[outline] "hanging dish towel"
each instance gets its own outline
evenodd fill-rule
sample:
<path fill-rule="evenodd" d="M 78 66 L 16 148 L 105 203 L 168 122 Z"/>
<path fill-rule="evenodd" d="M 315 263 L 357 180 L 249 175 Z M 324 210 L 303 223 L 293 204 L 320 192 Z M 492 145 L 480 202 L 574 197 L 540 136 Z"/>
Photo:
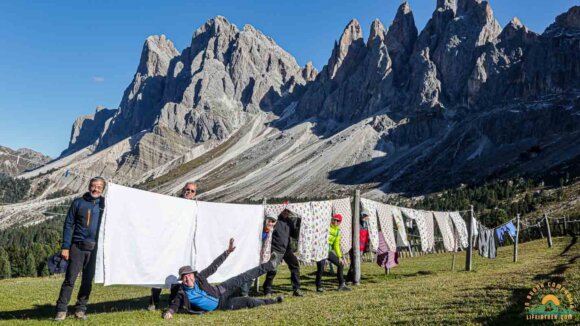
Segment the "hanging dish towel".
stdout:
<path fill-rule="evenodd" d="M 458 235 L 459 239 L 458 244 L 463 248 L 467 248 L 468 244 L 468 238 L 467 227 L 465 222 L 459 213 L 460 212 L 450 212 L 449 215 L 455 227 L 456 233 Z"/>
<path fill-rule="evenodd" d="M 368 229 L 370 241 L 371 251 L 376 252 L 378 245 L 378 226 L 377 209 L 378 203 L 374 201 L 367 199 L 361 198 L 361 204 L 363 208 L 368 210 L 370 214 L 369 218 Z"/>
<path fill-rule="evenodd" d="M 448 212 L 433 212 L 434 217 L 436 221 L 443 239 L 444 249 L 449 252 L 452 252 L 456 251 L 455 244 L 456 243 L 455 239 L 453 226 Z"/>
<path fill-rule="evenodd" d="M 405 208 L 401 208 L 402 213 L 409 218 L 415 221 L 418 228 L 421 239 L 421 243 L 422 251 L 427 252 L 431 252 L 434 248 L 434 227 L 433 214 L 430 212 L 424 211 Z"/>
<path fill-rule="evenodd" d="M 395 239 L 393 220 L 394 220 L 391 208 L 391 206 L 380 203 L 378 203 L 377 206 L 378 217 L 380 225 L 381 232 L 388 248 L 388 250 L 396 251 L 396 237 Z M 379 248 L 380 246 L 380 238 L 381 234 L 379 234 Z"/>

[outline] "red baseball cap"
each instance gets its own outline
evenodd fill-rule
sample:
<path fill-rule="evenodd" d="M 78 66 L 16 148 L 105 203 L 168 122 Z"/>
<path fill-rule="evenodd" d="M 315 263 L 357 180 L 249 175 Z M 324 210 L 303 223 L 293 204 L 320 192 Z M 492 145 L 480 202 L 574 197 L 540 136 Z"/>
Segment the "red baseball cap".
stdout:
<path fill-rule="evenodd" d="M 338 220 L 338 221 L 342 222 L 342 215 L 338 213 L 337 213 L 333 215 L 333 218 Z"/>

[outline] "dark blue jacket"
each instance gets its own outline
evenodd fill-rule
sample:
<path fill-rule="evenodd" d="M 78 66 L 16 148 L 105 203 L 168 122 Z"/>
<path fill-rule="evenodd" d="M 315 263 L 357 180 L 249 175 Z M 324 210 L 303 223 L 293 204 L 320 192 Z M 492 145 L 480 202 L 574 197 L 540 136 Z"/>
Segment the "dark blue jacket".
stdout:
<path fill-rule="evenodd" d="M 103 197 L 95 199 L 88 193 L 86 193 L 80 198 L 78 198 L 73 201 L 69 209 L 64 223 L 62 249 L 70 249 L 72 243 L 87 241 L 96 243 L 98 239 L 98 234 L 101 221 L 102 212 L 104 211 L 105 201 Z"/>

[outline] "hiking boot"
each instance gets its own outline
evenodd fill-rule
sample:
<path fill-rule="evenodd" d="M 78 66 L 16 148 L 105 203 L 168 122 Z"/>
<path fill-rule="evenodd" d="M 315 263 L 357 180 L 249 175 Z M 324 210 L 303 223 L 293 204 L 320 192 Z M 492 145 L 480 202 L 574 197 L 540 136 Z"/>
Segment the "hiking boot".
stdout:
<path fill-rule="evenodd" d="M 317 287 L 316 290 L 316 292 L 321 293 L 325 292 L 325 289 L 321 287 Z"/>
<path fill-rule="evenodd" d="M 76 311 L 74 315 L 76 319 L 82 320 L 86 320 L 87 318 L 87 316 L 85 312 L 83 311 Z"/>
<path fill-rule="evenodd" d="M 297 289 L 293 291 L 293 296 L 298 297 L 303 297 L 304 295 L 304 293 L 299 289 Z"/>
<path fill-rule="evenodd" d="M 349 291 L 353 290 L 345 285 L 347 284 L 342 283 L 342 285 L 341 283 L 337 289 L 337 291 Z"/>
<path fill-rule="evenodd" d="M 282 303 L 284 299 L 284 296 L 282 295 L 280 295 L 276 297 L 276 302 L 278 303 Z"/>
<path fill-rule="evenodd" d="M 55 321 L 63 321 L 65 320 L 67 316 L 67 312 L 65 311 L 63 312 L 57 312 L 55 317 L 54 320 Z"/>
<path fill-rule="evenodd" d="M 148 308 L 146 309 L 149 311 L 155 311 L 157 308 L 158 307 L 154 304 L 149 304 Z"/>

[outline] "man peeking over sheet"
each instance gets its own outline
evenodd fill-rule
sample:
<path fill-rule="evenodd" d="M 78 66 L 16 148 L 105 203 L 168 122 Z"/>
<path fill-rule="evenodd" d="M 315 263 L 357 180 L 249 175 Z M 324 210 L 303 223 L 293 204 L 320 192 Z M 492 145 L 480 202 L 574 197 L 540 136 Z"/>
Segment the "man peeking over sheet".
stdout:
<path fill-rule="evenodd" d="M 277 253 L 273 253 L 272 257 L 269 261 L 227 280 L 216 286 L 208 283 L 207 278 L 217 271 L 220 266 L 236 248 L 234 245 L 234 239 L 232 238 L 226 251 L 219 256 L 206 268 L 200 272 L 195 271 L 189 266 L 184 266 L 179 269 L 179 275 L 181 279 L 181 284 L 174 285 L 171 290 L 169 309 L 163 315 L 163 319 L 171 319 L 176 312 L 181 308 L 190 313 L 202 313 L 217 310 L 235 310 L 245 308 L 253 308 L 258 306 L 279 303 L 283 302 L 283 297 L 279 296 L 275 299 L 259 299 L 247 297 L 235 297 L 234 295 L 241 286 L 246 283 L 269 271 L 275 270 L 281 259 Z"/>

